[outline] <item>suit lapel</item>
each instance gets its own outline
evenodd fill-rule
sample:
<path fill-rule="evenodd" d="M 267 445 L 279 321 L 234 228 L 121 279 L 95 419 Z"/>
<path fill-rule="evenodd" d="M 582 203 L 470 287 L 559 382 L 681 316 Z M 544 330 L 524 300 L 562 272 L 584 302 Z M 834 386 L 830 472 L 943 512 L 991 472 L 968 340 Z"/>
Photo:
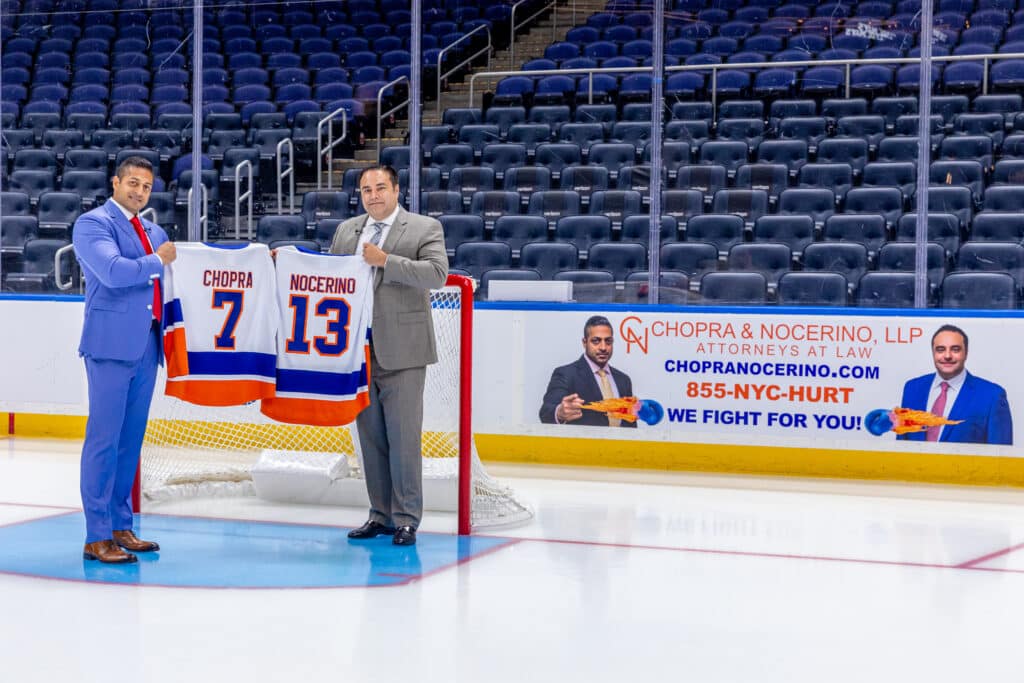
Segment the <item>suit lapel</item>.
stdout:
<path fill-rule="evenodd" d="M 124 247 L 124 256 L 141 256 L 145 255 L 145 250 L 134 228 L 130 222 L 119 208 L 111 202 L 106 202 L 103 207 L 115 228 L 121 233 L 121 237 L 119 241 Z"/>
<path fill-rule="evenodd" d="M 585 358 L 581 357 L 578 362 L 578 369 L 580 373 L 581 386 L 587 387 L 587 395 L 583 396 L 588 402 L 598 401 L 603 398 L 600 387 L 595 376 Z"/>
<path fill-rule="evenodd" d="M 947 414 L 947 419 L 952 420 L 964 420 L 969 416 L 968 411 L 968 407 L 973 405 L 975 399 L 976 387 L 971 374 L 967 373 L 964 381 L 956 395 L 952 406 Z M 958 425 L 948 425 L 944 427 L 940 440 L 945 441 L 950 432 L 955 430 Z"/>
<path fill-rule="evenodd" d="M 393 224 L 390 228 L 386 239 L 381 248 L 387 253 L 391 253 L 395 250 L 395 246 L 399 241 L 407 228 L 407 214 L 403 209 L 399 209 L 397 216 Z"/>

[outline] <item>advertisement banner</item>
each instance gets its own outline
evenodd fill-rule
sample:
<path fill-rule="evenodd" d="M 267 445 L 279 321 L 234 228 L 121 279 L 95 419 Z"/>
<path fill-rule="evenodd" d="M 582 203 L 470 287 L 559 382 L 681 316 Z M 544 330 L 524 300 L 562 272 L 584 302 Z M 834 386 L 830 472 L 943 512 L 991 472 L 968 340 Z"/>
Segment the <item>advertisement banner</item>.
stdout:
<path fill-rule="evenodd" d="M 477 383 L 490 390 L 477 393 L 477 431 L 524 435 L 676 442 L 1016 456 L 1013 446 L 1024 438 L 1013 412 L 1024 407 L 1024 381 L 1016 368 L 1012 329 L 1022 323 L 1015 318 L 854 315 L 798 315 L 641 311 L 610 312 L 591 321 L 594 312 L 534 310 L 500 313 L 515 320 L 517 342 L 510 345 L 507 333 L 493 343 L 504 351 L 521 350 L 521 412 L 500 409 L 494 395 L 515 395 L 509 373 L 517 358 L 478 363 Z M 485 349 L 495 324 L 477 327 Z"/>

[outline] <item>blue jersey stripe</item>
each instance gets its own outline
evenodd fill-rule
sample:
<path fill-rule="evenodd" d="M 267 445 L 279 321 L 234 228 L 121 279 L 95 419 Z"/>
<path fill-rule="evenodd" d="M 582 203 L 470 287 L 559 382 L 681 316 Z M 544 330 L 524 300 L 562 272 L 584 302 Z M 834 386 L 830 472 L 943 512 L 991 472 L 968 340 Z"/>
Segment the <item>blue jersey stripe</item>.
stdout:
<path fill-rule="evenodd" d="M 276 356 L 271 354 L 251 352 L 224 351 L 226 352 L 188 352 L 189 375 L 256 375 L 271 378 L 275 377 Z"/>
<path fill-rule="evenodd" d="M 170 327 L 176 324 L 183 322 L 183 315 L 181 301 L 176 298 L 164 304 L 163 321 L 164 327 Z"/>
<path fill-rule="evenodd" d="M 277 369 L 277 393 L 296 393 L 317 394 L 327 396 L 343 396 L 355 394 L 359 390 L 367 385 L 367 375 L 365 363 L 358 371 L 344 374 L 303 370 Z"/>

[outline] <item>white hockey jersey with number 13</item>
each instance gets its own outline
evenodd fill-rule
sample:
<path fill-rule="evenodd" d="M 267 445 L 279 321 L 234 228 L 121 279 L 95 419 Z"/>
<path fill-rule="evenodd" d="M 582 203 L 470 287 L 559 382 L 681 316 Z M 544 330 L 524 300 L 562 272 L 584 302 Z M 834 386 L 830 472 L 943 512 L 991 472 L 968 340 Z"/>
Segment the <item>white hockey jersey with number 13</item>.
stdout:
<path fill-rule="evenodd" d="M 359 256 L 321 254 L 290 246 L 277 250 L 276 262 L 279 327 L 277 358 L 277 387 L 273 398 L 263 398 L 260 410 L 267 416 L 282 422 L 323 426 L 335 426 L 349 423 L 368 405 L 369 345 L 373 298 L 373 269 Z"/>
<path fill-rule="evenodd" d="M 213 406 L 239 405 L 273 395 L 275 384 L 275 340 L 277 328 L 273 263 L 266 245 L 255 243 L 239 247 L 198 243 L 178 243 L 176 259 L 164 269 L 164 345 L 167 362 L 166 394 L 198 405 Z"/>

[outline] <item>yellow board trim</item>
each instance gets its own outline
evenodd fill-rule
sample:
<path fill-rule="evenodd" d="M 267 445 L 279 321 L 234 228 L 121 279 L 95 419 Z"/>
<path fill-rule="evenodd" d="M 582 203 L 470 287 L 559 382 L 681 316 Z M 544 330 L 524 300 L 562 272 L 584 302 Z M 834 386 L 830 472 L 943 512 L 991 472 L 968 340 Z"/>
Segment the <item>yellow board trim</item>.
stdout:
<path fill-rule="evenodd" d="M 14 417 L 14 426 L 13 435 L 46 438 L 84 439 L 87 418 L 83 416 L 16 413 Z M 8 425 L 4 425 L 5 432 Z"/>
<path fill-rule="evenodd" d="M 696 444 L 477 434 L 474 438 L 481 459 L 501 462 L 693 472 L 793 476 L 1024 487 L 1024 458 L 956 455 L 937 455 L 917 453 L 710 444 Z"/>
<path fill-rule="evenodd" d="M 473 437 L 482 459 L 496 462 L 692 472 L 768 475 L 979 485 L 1024 487 L 1024 458 L 965 455 L 936 455 L 920 453 L 775 447 L 713 444 L 697 444 L 477 434 Z M 16 413 L 14 435 L 24 437 L 83 439 L 87 417 Z M 263 424 L 258 432 L 270 429 Z"/>

